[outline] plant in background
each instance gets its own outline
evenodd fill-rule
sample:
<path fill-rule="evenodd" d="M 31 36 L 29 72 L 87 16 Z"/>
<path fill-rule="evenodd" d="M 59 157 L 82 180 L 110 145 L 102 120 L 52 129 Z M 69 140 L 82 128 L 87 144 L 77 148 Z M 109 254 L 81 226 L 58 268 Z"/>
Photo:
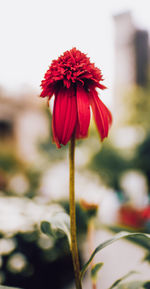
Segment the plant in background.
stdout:
<path fill-rule="evenodd" d="M 77 244 L 76 231 L 75 201 L 74 182 L 74 163 L 75 143 L 75 139 L 85 138 L 88 134 L 88 130 L 90 121 L 90 106 L 91 106 L 97 127 L 102 140 L 108 136 L 108 132 L 112 121 L 111 113 L 99 98 L 96 88 L 105 89 L 106 87 L 100 83 L 103 80 L 101 72 L 89 59 L 86 55 L 75 48 L 74 48 L 66 52 L 56 60 L 54 60 L 45 75 L 44 79 L 41 84 L 42 90 L 41 97 L 48 97 L 48 102 L 53 95 L 55 96 L 52 120 L 53 139 L 59 149 L 61 144 L 66 145 L 70 140 L 70 151 L 69 155 L 70 163 L 70 213 L 71 235 L 71 250 L 75 275 L 76 288 L 82 288 L 81 283 L 81 278 L 79 261 Z"/>

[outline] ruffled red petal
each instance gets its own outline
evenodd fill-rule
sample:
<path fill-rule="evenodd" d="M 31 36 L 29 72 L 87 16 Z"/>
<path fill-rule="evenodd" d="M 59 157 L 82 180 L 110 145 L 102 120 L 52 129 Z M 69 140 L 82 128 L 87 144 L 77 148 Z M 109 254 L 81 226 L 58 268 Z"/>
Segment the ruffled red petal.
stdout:
<path fill-rule="evenodd" d="M 108 136 L 108 131 L 110 126 L 112 122 L 112 116 L 109 110 L 108 109 L 100 99 L 99 99 L 97 91 L 94 89 L 93 88 L 90 92 L 90 102 L 92 109 L 96 124 L 102 140 L 106 137 Z"/>
<path fill-rule="evenodd" d="M 77 107 L 78 117 L 78 121 L 76 129 L 76 137 L 79 138 L 83 138 L 87 136 L 88 132 L 88 130 L 90 122 L 90 111 L 89 98 L 87 93 L 83 87 L 81 86 L 77 86 L 76 97 L 77 95 Z"/>
<path fill-rule="evenodd" d="M 54 103 L 53 116 L 53 136 L 57 146 L 59 147 L 60 144 L 66 145 L 67 143 L 71 138 L 74 131 L 77 119 L 77 109 L 76 98 L 74 89 L 72 87 L 68 88 L 60 88 L 57 94 L 56 95 Z"/>

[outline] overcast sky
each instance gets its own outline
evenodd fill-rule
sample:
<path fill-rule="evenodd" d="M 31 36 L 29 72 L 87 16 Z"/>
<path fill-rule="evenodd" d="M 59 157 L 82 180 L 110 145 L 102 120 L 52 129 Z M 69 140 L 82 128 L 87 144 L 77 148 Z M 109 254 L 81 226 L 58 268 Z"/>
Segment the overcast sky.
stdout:
<path fill-rule="evenodd" d="M 0 85 L 8 90 L 13 92 L 20 88 L 25 84 L 32 86 L 35 90 L 40 91 L 40 83 L 46 70 L 50 64 L 51 60 L 56 58 L 66 50 L 75 46 L 82 51 L 88 54 L 98 67 L 102 69 L 105 80 L 105 84 L 111 88 L 113 80 L 113 67 L 114 63 L 113 58 L 114 54 L 113 47 L 114 34 L 113 19 L 112 15 L 127 10 L 131 10 L 136 24 L 141 28 L 145 28 L 150 30 L 149 5 L 149 0 L 120 0 L 75 0 L 77 1 L 68 0 L 2 0 L 0 6 L 0 27 L 1 31 L 0 36 Z"/>

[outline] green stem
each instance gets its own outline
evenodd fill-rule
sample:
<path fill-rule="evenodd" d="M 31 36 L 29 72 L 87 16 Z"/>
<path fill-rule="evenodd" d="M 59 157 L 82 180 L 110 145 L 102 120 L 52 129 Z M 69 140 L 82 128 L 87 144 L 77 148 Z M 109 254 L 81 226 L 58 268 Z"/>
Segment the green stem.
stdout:
<path fill-rule="evenodd" d="M 74 166 L 75 144 L 75 135 L 73 135 L 71 140 L 70 143 L 69 154 L 70 172 L 70 181 L 69 185 L 70 193 L 70 216 L 71 234 L 71 250 L 73 263 L 75 278 L 76 289 L 82 289 L 80 272 L 80 268 L 78 250 L 77 244 L 76 227 L 76 221 L 75 202 L 75 197 L 74 182 L 75 176 L 74 178 L 75 172 Z"/>

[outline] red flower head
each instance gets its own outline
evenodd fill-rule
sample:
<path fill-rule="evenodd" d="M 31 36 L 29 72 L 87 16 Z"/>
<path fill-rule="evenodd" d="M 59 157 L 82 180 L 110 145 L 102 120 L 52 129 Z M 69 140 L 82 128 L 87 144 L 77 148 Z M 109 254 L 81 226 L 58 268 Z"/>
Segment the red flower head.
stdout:
<path fill-rule="evenodd" d="M 42 88 L 41 97 L 48 97 L 48 101 L 54 93 L 55 97 L 52 122 L 53 138 L 58 148 L 60 148 L 60 144 L 66 145 L 74 133 L 76 134 L 76 138 L 82 138 L 87 137 L 90 120 L 90 106 L 91 106 L 97 127 L 102 140 L 107 137 L 109 128 L 112 121 L 111 113 L 99 98 L 96 88 L 105 89 L 106 87 L 99 82 L 103 80 L 101 72 L 92 62 L 91 64 L 88 57 L 75 48 L 74 48 L 69 51 L 67 51 L 61 56 L 57 60 L 53 60 L 51 65 L 47 71 L 41 85 Z"/>

